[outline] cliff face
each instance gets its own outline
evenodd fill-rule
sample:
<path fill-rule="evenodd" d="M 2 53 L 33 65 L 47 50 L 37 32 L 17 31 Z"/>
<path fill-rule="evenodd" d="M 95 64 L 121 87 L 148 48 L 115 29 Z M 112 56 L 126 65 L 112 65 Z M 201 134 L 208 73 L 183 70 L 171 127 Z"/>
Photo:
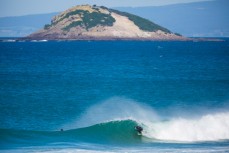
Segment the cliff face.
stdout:
<path fill-rule="evenodd" d="M 114 39 L 145 40 L 187 40 L 183 37 L 170 32 L 169 30 L 158 25 L 150 21 L 134 15 L 127 13 L 114 10 L 101 6 L 102 7 L 86 5 L 81 6 L 76 6 L 67 10 L 60 14 L 54 17 L 49 25 L 45 25 L 43 29 L 37 32 L 32 34 L 27 37 L 29 39 L 47 39 L 51 40 L 60 39 L 65 39 L 88 40 L 110 40 Z"/>

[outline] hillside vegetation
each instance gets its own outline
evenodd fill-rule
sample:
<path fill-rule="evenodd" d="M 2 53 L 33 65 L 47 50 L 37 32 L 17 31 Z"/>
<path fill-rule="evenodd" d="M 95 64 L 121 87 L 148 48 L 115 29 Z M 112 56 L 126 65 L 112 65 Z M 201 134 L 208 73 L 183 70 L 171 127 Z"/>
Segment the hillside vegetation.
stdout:
<path fill-rule="evenodd" d="M 97 10 L 94 12 L 90 12 L 86 10 L 77 10 L 70 12 L 66 14 L 61 18 L 58 21 L 51 23 L 55 25 L 56 24 L 59 22 L 60 22 L 65 19 L 75 15 L 79 15 L 80 17 L 80 21 L 74 21 L 70 24 L 66 26 L 66 27 L 62 29 L 65 30 L 69 31 L 72 27 L 79 26 L 85 27 L 88 31 L 88 29 L 94 27 L 98 25 L 105 26 L 112 26 L 115 21 L 115 20 L 112 16 L 107 14 L 101 13 Z"/>

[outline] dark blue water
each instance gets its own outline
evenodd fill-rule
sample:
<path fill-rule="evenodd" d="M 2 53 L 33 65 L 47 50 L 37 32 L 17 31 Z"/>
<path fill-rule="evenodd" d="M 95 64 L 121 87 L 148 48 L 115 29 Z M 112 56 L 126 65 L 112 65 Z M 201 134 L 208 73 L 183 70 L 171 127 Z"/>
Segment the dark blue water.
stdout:
<path fill-rule="evenodd" d="M 201 151 L 205 152 L 214 151 L 229 151 L 229 59 L 229 39 L 219 42 L 158 42 L 136 41 L 105 41 L 33 42 L 0 42 L 0 150 L 5 151 L 20 151 L 24 152 L 49 150 L 54 149 L 65 152 L 72 151 L 131 151 L 149 152 L 153 150 L 159 152 Z M 143 126 L 144 130 L 142 135 L 138 135 L 134 128 L 135 124 Z M 63 128 L 63 132 L 58 131 Z"/>

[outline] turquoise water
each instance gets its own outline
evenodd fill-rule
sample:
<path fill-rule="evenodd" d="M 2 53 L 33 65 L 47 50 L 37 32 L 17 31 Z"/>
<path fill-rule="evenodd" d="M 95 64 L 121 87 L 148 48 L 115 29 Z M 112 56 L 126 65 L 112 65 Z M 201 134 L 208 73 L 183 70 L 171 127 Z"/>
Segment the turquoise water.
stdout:
<path fill-rule="evenodd" d="M 91 152 L 95 151 L 102 152 L 223 152 L 229 152 L 229 39 L 221 42 L 158 42 L 136 41 L 74 41 L 22 42 L 0 42 L 0 152 Z M 137 124 L 144 128 L 142 135 L 138 135 L 134 128 Z"/>

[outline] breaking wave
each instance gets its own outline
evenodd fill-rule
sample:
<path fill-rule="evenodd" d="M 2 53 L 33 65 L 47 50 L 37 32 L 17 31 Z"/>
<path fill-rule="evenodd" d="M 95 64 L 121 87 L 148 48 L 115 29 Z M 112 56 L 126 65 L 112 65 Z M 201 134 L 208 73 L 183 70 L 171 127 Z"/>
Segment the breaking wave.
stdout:
<path fill-rule="evenodd" d="M 118 121 L 131 120 L 136 122 L 136 124 L 143 126 L 144 130 L 143 132 L 143 136 L 152 139 L 153 141 L 157 140 L 162 141 L 190 142 L 207 141 L 214 141 L 229 140 L 229 112 L 217 112 L 198 115 L 195 114 L 195 117 L 189 116 L 190 117 L 177 116 L 164 119 L 152 108 L 144 104 L 141 104 L 133 100 L 120 97 L 115 97 L 98 104 L 97 104 L 88 109 L 74 125 L 73 123 L 70 127 L 82 126 L 83 127 L 100 123 L 112 121 Z M 127 126 L 122 128 L 123 129 L 128 128 L 133 129 L 133 126 Z"/>
<path fill-rule="evenodd" d="M 0 148 L 5 148 L 9 147 L 12 148 L 13 143 L 15 148 L 16 146 L 43 145 L 61 142 L 62 143 L 88 143 L 103 144 L 105 143 L 118 144 L 145 143 L 143 142 L 152 143 L 160 142 L 173 143 L 195 143 L 207 141 L 224 141 L 228 142 L 229 138 L 229 112 L 210 113 L 193 118 L 191 117 L 171 117 L 166 120 L 160 118 L 160 117 L 150 106 L 144 105 L 132 100 L 118 97 L 116 97 L 95 105 L 90 108 L 79 118 L 74 122 L 65 126 L 64 131 L 56 130 L 58 131 L 31 131 L 7 129 L 0 129 Z M 134 128 L 137 124 L 143 127 L 143 131 L 142 135 L 138 135 Z"/>

